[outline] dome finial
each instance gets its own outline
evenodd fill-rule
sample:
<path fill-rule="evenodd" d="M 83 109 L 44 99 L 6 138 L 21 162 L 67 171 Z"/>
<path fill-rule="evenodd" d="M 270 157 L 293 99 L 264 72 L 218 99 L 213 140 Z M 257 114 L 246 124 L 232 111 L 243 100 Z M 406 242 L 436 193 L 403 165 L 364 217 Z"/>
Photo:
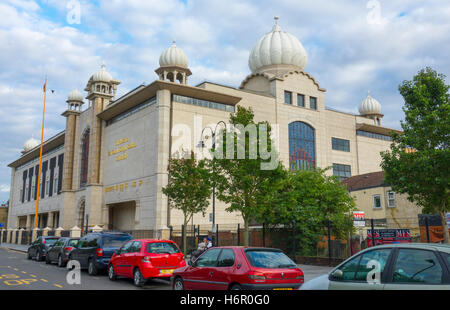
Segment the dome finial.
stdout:
<path fill-rule="evenodd" d="M 102 60 L 101 68 L 105 70 L 106 66 L 105 67 L 105 62 Z"/>
<path fill-rule="evenodd" d="M 275 24 L 278 24 L 279 16 L 274 16 Z"/>

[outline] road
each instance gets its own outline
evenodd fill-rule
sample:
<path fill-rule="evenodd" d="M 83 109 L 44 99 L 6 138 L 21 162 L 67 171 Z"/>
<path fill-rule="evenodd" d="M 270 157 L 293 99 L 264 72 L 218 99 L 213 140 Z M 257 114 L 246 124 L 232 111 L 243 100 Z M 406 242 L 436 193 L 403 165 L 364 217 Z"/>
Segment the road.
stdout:
<path fill-rule="evenodd" d="M 25 253 L 5 248 L 0 248 L 0 290 L 69 290 L 171 290 L 168 280 L 149 280 L 143 288 L 138 288 L 133 285 L 132 279 L 120 278 L 115 281 L 110 281 L 105 273 L 97 276 L 89 276 L 85 270 L 81 271 L 81 284 L 69 284 L 66 279 L 68 273 L 68 269 L 56 267 L 56 264 L 48 265 L 44 262 L 37 262 L 33 260 L 28 260 Z M 299 265 L 305 275 L 305 282 L 330 271 L 332 267 L 325 267 L 305 265 Z"/>
<path fill-rule="evenodd" d="M 133 285 L 132 279 L 119 278 L 115 281 L 110 281 L 105 273 L 97 276 L 89 276 L 86 271 L 81 271 L 81 284 L 69 284 L 66 280 L 68 270 L 64 268 L 59 268 L 56 264 L 48 265 L 44 262 L 39 262 L 32 260 L 27 260 L 25 253 L 4 248 L 0 248 L 0 290 L 8 290 L 12 289 L 17 290 L 137 290 L 143 289 L 154 290 L 170 290 L 169 280 L 149 280 L 143 288 L 138 288 Z"/>

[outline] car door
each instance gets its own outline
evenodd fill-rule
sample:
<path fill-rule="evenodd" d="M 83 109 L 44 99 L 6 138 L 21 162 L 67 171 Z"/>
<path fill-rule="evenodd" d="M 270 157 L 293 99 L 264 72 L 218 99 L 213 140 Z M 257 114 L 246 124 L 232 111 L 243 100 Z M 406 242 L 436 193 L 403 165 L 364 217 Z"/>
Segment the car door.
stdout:
<path fill-rule="evenodd" d="M 396 253 L 391 275 L 389 280 L 385 287 L 386 290 L 439 290 L 441 289 L 450 290 L 450 281 L 448 271 L 445 262 L 436 251 L 425 249 L 399 248 Z"/>
<path fill-rule="evenodd" d="M 50 247 L 47 253 L 48 259 L 51 261 L 55 261 L 57 258 L 57 252 L 58 254 L 61 247 L 64 243 L 64 239 L 60 239 L 51 247 Z"/>
<path fill-rule="evenodd" d="M 39 241 L 41 237 L 39 237 L 33 242 L 32 243 L 30 247 L 30 252 L 29 250 L 31 257 L 34 257 L 36 253 L 37 246 L 39 243 Z"/>
<path fill-rule="evenodd" d="M 84 245 L 84 244 L 86 241 L 86 236 L 81 238 L 76 246 L 76 247 L 70 254 L 72 260 L 80 261 L 80 254 Z"/>
<path fill-rule="evenodd" d="M 130 241 L 126 243 L 118 250 L 117 256 L 115 259 L 115 263 L 114 267 L 116 270 L 116 274 L 118 275 L 125 276 L 126 274 L 127 267 L 126 256 L 129 252 L 134 241 Z"/>
<path fill-rule="evenodd" d="M 189 267 L 185 276 L 183 280 L 188 283 L 189 289 L 200 290 L 206 290 L 217 289 L 216 284 L 212 279 L 212 275 L 214 274 L 214 268 L 217 264 L 217 260 L 222 248 L 211 248 L 205 252 L 195 261 L 193 265 Z"/>
<path fill-rule="evenodd" d="M 382 290 L 384 286 L 384 279 L 386 276 L 385 270 L 389 263 L 392 252 L 392 248 L 382 248 L 363 252 L 336 269 L 342 272 L 339 277 L 335 271 L 329 277 L 330 282 L 329 287 L 330 290 Z"/>
<path fill-rule="evenodd" d="M 231 277 L 233 276 L 235 268 L 235 255 L 233 249 L 223 249 L 219 256 L 218 261 L 216 267 L 212 267 L 212 272 L 211 279 L 214 283 L 213 285 L 215 289 L 223 290 L 227 290 L 229 285 L 231 282 Z"/>

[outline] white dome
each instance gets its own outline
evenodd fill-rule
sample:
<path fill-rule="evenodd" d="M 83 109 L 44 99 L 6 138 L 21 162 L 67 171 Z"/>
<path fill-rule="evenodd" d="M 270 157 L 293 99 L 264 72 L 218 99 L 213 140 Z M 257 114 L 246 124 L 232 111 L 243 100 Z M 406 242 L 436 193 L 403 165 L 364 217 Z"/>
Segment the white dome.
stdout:
<path fill-rule="evenodd" d="M 31 150 L 41 144 L 40 143 L 40 142 L 32 137 L 33 138 L 28 139 L 24 144 L 24 151 L 27 152 Z"/>
<path fill-rule="evenodd" d="M 79 89 L 74 89 L 68 96 L 67 101 L 77 101 L 82 102 L 83 100 L 83 96 L 80 91 L 77 90 Z"/>
<path fill-rule="evenodd" d="M 277 65 L 289 65 L 297 67 L 303 71 L 307 63 L 308 58 L 305 49 L 297 38 L 281 29 L 277 22 L 278 17 L 275 17 L 276 23 L 273 27 L 271 32 L 264 35 L 256 44 L 251 51 L 249 59 L 249 66 L 252 72 L 255 73 L 263 67 Z"/>
<path fill-rule="evenodd" d="M 359 111 L 360 115 L 376 114 L 380 114 L 381 112 L 381 104 L 375 99 L 371 97 L 370 92 L 369 92 L 368 96 L 360 103 L 359 107 Z"/>
<path fill-rule="evenodd" d="M 172 45 L 161 54 L 159 61 L 159 63 L 161 67 L 166 66 L 178 66 L 186 68 L 188 67 L 188 58 L 186 54 L 185 54 L 183 50 L 176 46 L 176 42 L 174 41 Z"/>
<path fill-rule="evenodd" d="M 92 76 L 92 80 L 95 82 L 104 82 L 108 83 L 112 80 L 112 76 L 106 71 L 104 63 L 103 63 L 100 70 L 93 74 Z"/>

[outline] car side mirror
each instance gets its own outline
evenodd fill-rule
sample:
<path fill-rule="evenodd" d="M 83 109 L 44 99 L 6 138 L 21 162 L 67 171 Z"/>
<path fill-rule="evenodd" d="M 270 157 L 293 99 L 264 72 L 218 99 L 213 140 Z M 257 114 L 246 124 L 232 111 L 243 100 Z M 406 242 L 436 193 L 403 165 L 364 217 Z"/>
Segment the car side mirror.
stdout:
<path fill-rule="evenodd" d="M 339 269 L 335 270 L 334 273 L 333 271 L 331 275 L 334 279 L 338 280 L 341 280 L 343 278 L 343 274 L 342 270 Z"/>

